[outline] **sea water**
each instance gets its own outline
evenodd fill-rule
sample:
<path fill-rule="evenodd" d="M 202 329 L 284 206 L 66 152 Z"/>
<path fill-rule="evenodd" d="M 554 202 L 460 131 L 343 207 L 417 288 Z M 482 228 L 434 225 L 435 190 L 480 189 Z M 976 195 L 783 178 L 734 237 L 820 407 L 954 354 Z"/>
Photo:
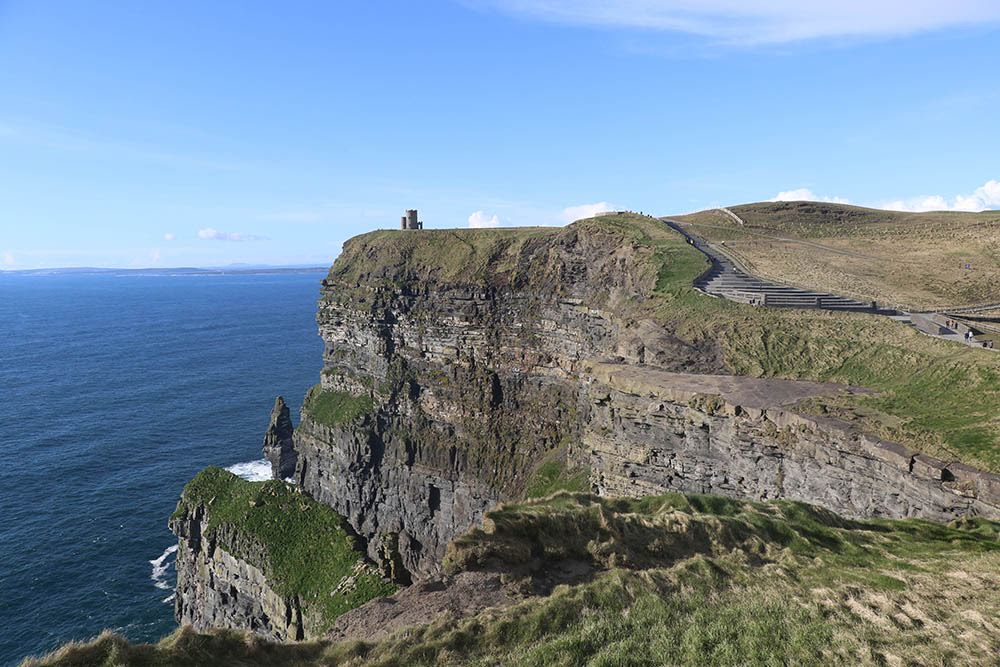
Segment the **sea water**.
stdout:
<path fill-rule="evenodd" d="M 295 416 L 306 389 L 318 380 L 322 350 L 314 319 L 321 272 L 267 275 L 0 275 L 0 618 L 0 665 L 16 664 L 25 655 L 47 651 L 69 640 L 89 638 L 109 627 L 136 641 L 152 641 L 174 629 L 172 598 L 176 541 L 165 525 L 185 482 L 207 465 L 222 465 L 249 479 L 268 479 L 269 467 L 261 460 L 261 443 L 275 395 L 284 395 Z"/>

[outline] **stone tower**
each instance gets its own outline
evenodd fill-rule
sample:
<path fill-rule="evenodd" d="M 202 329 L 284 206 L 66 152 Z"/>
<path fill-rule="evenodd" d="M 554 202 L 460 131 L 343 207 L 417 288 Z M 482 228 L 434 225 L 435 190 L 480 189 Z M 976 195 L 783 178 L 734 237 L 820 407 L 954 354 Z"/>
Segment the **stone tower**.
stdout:
<path fill-rule="evenodd" d="M 417 230 L 422 229 L 422 221 L 418 221 L 417 213 L 417 209 L 408 209 L 405 214 L 401 219 L 401 229 L 406 230 Z"/>

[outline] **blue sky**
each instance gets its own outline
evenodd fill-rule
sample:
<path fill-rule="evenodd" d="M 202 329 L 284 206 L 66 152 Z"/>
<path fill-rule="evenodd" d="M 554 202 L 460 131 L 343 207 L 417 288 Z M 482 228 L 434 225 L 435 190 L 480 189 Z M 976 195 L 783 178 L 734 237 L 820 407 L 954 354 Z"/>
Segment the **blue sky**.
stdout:
<path fill-rule="evenodd" d="M 101 2 L 0 0 L 0 269 L 64 266 L 206 266 L 242 262 L 327 264 L 350 235 L 396 225 L 404 207 L 418 207 L 427 226 L 561 224 L 604 206 L 667 214 L 778 197 L 823 198 L 899 208 L 1000 208 L 1000 3 L 990 1 L 812 0 L 469 0 L 280 2 Z"/>

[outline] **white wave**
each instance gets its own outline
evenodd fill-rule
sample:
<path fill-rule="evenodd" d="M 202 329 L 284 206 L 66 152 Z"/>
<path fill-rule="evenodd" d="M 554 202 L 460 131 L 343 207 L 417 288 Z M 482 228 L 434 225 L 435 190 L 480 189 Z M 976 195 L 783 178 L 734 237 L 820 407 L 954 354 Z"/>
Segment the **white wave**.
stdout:
<path fill-rule="evenodd" d="M 272 480 L 272 471 L 270 462 L 265 459 L 234 464 L 225 469 L 246 480 L 254 482 Z"/>
<path fill-rule="evenodd" d="M 151 578 L 156 588 L 163 590 L 170 590 L 171 586 L 167 582 L 166 577 L 173 560 L 168 561 L 169 557 L 177 552 L 178 546 L 176 544 L 166 548 L 158 558 L 148 561 L 152 566 Z"/>
<path fill-rule="evenodd" d="M 162 603 L 167 604 L 167 603 L 171 603 L 175 599 L 176 595 L 175 593 L 171 593 L 170 595 L 162 600 Z"/>

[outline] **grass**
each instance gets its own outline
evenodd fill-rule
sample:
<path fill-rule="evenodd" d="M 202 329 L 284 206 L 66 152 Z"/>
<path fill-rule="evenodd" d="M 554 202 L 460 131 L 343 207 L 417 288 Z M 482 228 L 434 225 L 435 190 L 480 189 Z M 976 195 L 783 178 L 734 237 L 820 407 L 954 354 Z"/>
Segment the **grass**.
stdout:
<path fill-rule="evenodd" d="M 373 411 L 373 401 L 368 395 L 358 396 L 341 391 L 325 390 L 319 385 L 315 385 L 308 392 L 304 402 L 304 410 L 311 418 L 319 423 L 329 426 L 334 426 L 353 421 Z"/>
<path fill-rule="evenodd" d="M 538 466 L 527 482 L 522 496 L 527 499 L 546 497 L 559 491 L 578 492 L 588 491 L 590 486 L 589 479 L 590 470 L 580 468 L 572 469 L 567 467 L 565 449 L 559 449 L 550 453 L 549 457 Z"/>
<path fill-rule="evenodd" d="M 918 310 L 1000 302 L 1000 212 L 966 213 L 946 212 L 906 213 L 811 202 L 780 202 L 736 206 L 731 209 L 745 221 L 743 228 L 717 209 L 676 218 L 694 225 L 693 231 L 715 242 L 725 242 L 725 247 L 749 264 L 755 272 L 780 281 Z"/>
<path fill-rule="evenodd" d="M 397 587 L 382 580 L 375 571 L 364 563 L 363 552 L 342 518 L 329 507 L 313 500 L 282 481 L 248 482 L 220 468 L 210 467 L 199 473 L 185 488 L 173 518 L 181 518 L 198 506 L 207 507 L 208 534 L 214 533 L 227 551 L 261 567 L 273 588 L 283 596 L 299 596 L 305 613 L 312 623 L 307 636 L 320 634 L 341 614 L 374 598 L 391 594 Z M 264 562 L 258 564 L 262 552 Z"/>
<path fill-rule="evenodd" d="M 355 237 L 346 243 L 342 257 L 331 270 L 330 279 L 346 283 L 372 282 L 381 279 L 399 280 L 412 278 L 457 283 L 501 281 L 520 269 L 522 257 L 539 244 L 559 233 L 559 228 L 520 228 L 387 231 L 377 231 Z"/>
<path fill-rule="evenodd" d="M 671 494 L 635 500 L 605 499 L 582 494 L 564 493 L 491 511 L 483 527 L 454 542 L 448 563 L 453 570 L 494 568 L 531 574 L 555 571 L 564 559 L 585 560 L 595 568 L 594 577 L 503 609 L 489 610 L 459 622 L 443 621 L 401 632 L 378 642 L 272 644 L 233 632 L 196 633 L 182 629 L 155 645 L 132 646 L 110 633 L 89 644 L 68 646 L 29 665 L 59 667 L 74 665 L 416 665 L 667 665 L 988 664 L 1000 650 L 1000 524 L 972 518 L 947 526 L 914 520 L 846 521 L 824 510 L 794 502 L 750 503 L 709 496 Z"/>

